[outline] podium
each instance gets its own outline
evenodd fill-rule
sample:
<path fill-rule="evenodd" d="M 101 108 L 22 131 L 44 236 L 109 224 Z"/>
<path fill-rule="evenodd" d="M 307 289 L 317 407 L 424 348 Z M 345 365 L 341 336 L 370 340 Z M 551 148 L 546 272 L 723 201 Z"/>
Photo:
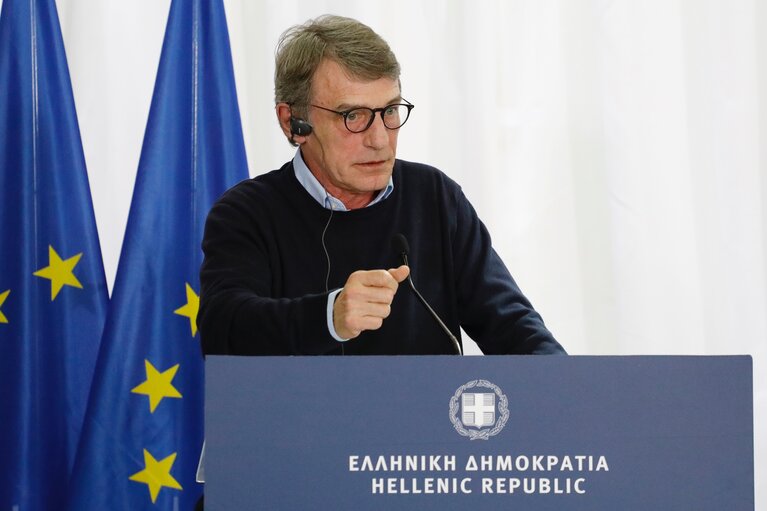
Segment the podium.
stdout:
<path fill-rule="evenodd" d="M 502 509 L 547 510 L 754 510 L 752 359 L 747 356 L 707 357 L 668 356 L 592 357 L 588 356 L 250 357 L 206 357 L 206 510 L 493 510 Z"/>

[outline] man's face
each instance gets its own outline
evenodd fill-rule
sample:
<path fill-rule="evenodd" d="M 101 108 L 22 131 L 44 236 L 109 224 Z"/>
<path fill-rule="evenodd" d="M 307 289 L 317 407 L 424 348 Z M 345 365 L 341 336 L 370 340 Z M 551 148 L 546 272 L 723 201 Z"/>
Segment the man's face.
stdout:
<path fill-rule="evenodd" d="M 329 193 L 344 202 L 350 209 L 364 206 L 372 200 L 375 192 L 385 187 L 392 173 L 396 151 L 398 131 L 385 128 L 379 113 L 369 128 L 361 133 L 352 133 L 345 128 L 343 116 L 314 107 L 309 107 L 309 119 L 314 128 L 312 133 L 301 146 L 302 155 L 306 164 Z M 338 111 L 344 111 L 357 107 L 379 108 L 401 101 L 399 81 L 386 78 L 364 82 L 349 77 L 340 65 L 333 61 L 325 59 L 314 74 L 312 104 Z"/>

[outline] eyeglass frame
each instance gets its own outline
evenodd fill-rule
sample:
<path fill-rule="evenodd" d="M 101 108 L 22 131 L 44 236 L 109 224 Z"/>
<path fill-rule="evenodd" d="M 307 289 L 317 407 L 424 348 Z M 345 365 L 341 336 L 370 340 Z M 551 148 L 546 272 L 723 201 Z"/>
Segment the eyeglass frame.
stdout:
<path fill-rule="evenodd" d="M 310 106 L 343 116 L 344 121 L 344 125 L 349 132 L 354 133 L 362 133 L 369 129 L 375 120 L 376 117 L 375 113 L 379 113 L 385 128 L 391 130 L 396 130 L 401 128 L 407 121 L 409 119 L 410 113 L 415 106 L 404 98 L 400 98 L 405 103 L 393 103 L 380 108 L 358 107 L 353 108 L 343 111 L 339 111 L 313 104 L 310 104 Z M 392 106 L 402 106 L 407 108 L 407 115 L 405 120 L 397 128 L 391 128 L 387 126 L 384 116 L 384 112 Z M 347 119 L 348 115 L 357 110 L 366 110 L 372 113 L 367 125 L 362 130 L 356 131 L 351 130 L 347 123 Z"/>

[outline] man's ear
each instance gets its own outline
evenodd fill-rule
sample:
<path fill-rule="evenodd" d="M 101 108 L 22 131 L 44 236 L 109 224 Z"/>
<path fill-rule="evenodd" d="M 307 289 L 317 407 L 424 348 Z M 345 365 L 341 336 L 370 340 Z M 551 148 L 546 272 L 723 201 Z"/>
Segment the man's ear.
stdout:
<path fill-rule="evenodd" d="M 291 138 L 290 125 L 291 111 L 290 106 L 286 103 L 277 103 L 275 106 L 275 110 L 280 127 L 287 138 Z"/>
<path fill-rule="evenodd" d="M 307 137 L 304 135 L 295 134 L 291 128 L 291 124 L 292 114 L 290 105 L 286 103 L 277 103 L 275 107 L 275 111 L 281 128 L 287 139 L 294 145 L 300 145 L 304 143 Z"/>

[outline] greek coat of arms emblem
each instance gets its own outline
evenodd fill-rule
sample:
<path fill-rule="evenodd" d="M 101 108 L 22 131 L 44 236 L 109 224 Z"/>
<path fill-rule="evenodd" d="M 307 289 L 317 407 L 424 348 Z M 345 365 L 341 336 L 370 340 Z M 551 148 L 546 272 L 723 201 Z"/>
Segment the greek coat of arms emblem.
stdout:
<path fill-rule="evenodd" d="M 498 434 L 506 424 L 509 418 L 508 399 L 498 386 L 486 380 L 480 379 L 468 382 L 457 389 L 450 401 L 449 408 L 449 413 L 452 424 L 459 434 L 473 440 L 486 440 Z"/>

